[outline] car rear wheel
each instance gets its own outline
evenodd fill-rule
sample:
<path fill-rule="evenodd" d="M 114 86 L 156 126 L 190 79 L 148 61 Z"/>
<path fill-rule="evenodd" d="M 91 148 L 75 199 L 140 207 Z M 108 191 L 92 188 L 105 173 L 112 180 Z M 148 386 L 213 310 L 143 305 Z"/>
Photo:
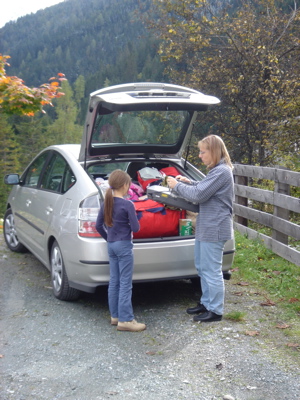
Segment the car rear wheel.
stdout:
<path fill-rule="evenodd" d="M 61 251 L 57 241 L 54 241 L 51 250 L 50 260 L 51 264 L 51 276 L 53 291 L 55 297 L 61 300 L 68 301 L 77 300 L 80 295 L 80 291 L 69 286 L 68 278 L 66 273 L 63 259 Z"/>
<path fill-rule="evenodd" d="M 8 247 L 11 251 L 22 253 L 28 251 L 26 247 L 22 244 L 19 241 L 17 236 L 15 224 L 14 220 L 14 216 L 11 209 L 9 208 L 6 212 L 4 216 L 4 218 L 3 231 L 5 240 Z"/>

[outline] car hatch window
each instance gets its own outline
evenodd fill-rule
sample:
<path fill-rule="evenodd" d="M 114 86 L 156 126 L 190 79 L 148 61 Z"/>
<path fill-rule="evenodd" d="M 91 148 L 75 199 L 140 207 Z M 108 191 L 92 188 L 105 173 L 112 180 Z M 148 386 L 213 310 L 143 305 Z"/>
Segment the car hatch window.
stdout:
<path fill-rule="evenodd" d="M 92 136 L 92 147 L 96 147 L 103 144 L 113 143 L 117 143 L 125 145 L 137 144 L 155 144 L 172 145 L 178 142 L 180 137 L 184 134 L 190 121 L 191 115 L 188 111 L 174 110 L 168 111 L 135 111 L 113 112 L 109 114 L 98 114 L 95 123 Z"/>

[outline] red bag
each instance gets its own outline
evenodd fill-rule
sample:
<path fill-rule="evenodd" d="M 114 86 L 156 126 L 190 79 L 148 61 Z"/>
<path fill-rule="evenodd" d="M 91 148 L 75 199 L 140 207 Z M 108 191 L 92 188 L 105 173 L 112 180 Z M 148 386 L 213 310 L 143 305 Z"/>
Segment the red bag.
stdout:
<path fill-rule="evenodd" d="M 175 176 L 180 175 L 179 171 L 174 167 L 167 167 L 160 170 L 160 172 L 161 172 L 168 176 L 177 177 Z"/>
<path fill-rule="evenodd" d="M 145 180 L 141 178 L 139 171 L 138 170 L 137 175 L 138 181 L 141 186 L 144 190 L 145 192 L 146 190 L 148 185 L 153 182 L 158 181 L 162 181 L 159 179 L 149 179 Z"/>
<path fill-rule="evenodd" d="M 133 201 L 136 210 L 140 225 L 140 231 L 133 233 L 133 239 L 143 238 L 147 238 L 175 236 L 179 236 L 179 219 L 185 218 L 186 214 L 185 210 L 171 210 L 167 208 L 162 204 L 150 199 L 146 199 L 148 200 Z"/>

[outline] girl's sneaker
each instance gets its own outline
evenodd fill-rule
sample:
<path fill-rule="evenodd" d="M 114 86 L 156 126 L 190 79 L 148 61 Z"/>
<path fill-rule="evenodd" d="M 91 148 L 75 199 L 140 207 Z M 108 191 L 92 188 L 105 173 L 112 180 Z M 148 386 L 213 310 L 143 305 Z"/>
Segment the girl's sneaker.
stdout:
<path fill-rule="evenodd" d="M 119 331 L 123 331 L 136 332 L 142 331 L 146 329 L 146 325 L 142 323 L 138 323 L 137 321 L 133 319 L 132 321 L 124 322 L 118 322 L 117 326 L 117 330 Z"/>

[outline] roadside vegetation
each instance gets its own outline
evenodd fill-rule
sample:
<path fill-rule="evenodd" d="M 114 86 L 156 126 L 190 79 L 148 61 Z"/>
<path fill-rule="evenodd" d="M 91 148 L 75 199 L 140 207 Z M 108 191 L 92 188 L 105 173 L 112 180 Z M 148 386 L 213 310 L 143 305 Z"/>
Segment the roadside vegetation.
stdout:
<path fill-rule="evenodd" d="M 235 231 L 236 249 L 236 253 L 233 268 L 233 274 L 232 279 L 235 284 L 245 287 L 254 287 L 263 294 L 264 299 L 260 306 L 265 307 L 279 307 L 284 316 L 286 323 L 276 327 L 283 329 L 290 328 L 294 321 L 295 323 L 292 333 L 296 338 L 300 351 L 300 325 L 296 323 L 300 317 L 300 268 L 277 255 L 265 247 L 263 243 L 258 240 L 251 240 Z M 244 314 L 236 314 L 232 313 L 225 317 L 232 320 L 240 321 L 248 317 Z"/>

